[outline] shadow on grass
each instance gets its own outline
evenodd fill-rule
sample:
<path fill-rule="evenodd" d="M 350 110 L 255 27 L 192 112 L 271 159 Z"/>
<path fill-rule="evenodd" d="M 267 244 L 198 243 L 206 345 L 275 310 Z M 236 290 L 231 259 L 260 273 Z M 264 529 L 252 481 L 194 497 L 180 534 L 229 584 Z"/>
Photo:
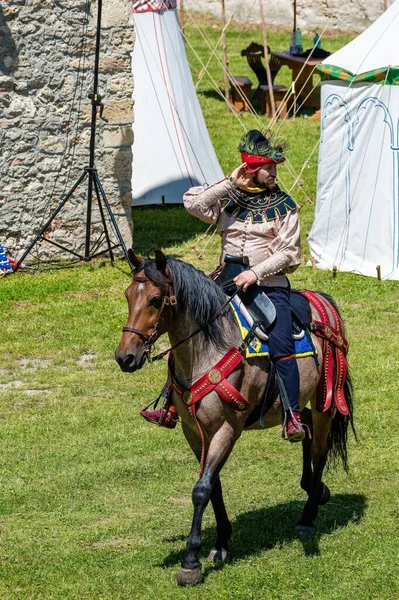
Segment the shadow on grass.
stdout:
<path fill-rule="evenodd" d="M 297 539 L 302 542 L 304 553 L 308 556 L 320 555 L 319 541 L 322 536 L 344 527 L 350 523 L 359 523 L 362 519 L 367 506 L 366 496 L 358 494 L 338 494 L 331 497 L 330 502 L 325 506 L 320 507 L 319 516 L 316 522 L 316 530 L 314 534 L 300 534 L 296 532 L 294 525 L 300 518 L 305 502 L 293 501 L 251 511 L 238 515 L 232 523 L 233 532 L 230 550 L 232 554 L 231 564 L 276 547 L 280 547 Z M 216 540 L 216 527 L 208 527 L 203 530 L 203 557 L 210 549 Z M 184 550 L 171 552 L 160 566 L 168 567 L 180 564 L 184 557 Z M 205 569 L 205 574 L 215 568 L 212 566 Z M 168 541 L 177 541 L 183 538 L 179 536 Z"/>
<path fill-rule="evenodd" d="M 132 210 L 133 228 L 133 248 L 136 253 L 145 256 L 149 254 L 153 255 L 155 249 L 162 249 L 173 246 L 177 246 L 198 235 L 205 232 L 209 228 L 207 224 L 190 215 L 182 204 L 181 206 L 162 206 L 155 208 L 135 208 Z M 176 258 L 183 258 L 183 254 L 171 254 Z"/>

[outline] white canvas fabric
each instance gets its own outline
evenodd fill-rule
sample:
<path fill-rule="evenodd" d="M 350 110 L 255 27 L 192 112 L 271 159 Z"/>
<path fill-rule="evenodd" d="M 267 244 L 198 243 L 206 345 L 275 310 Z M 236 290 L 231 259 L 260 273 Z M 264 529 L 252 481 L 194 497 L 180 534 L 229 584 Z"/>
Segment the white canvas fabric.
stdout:
<path fill-rule="evenodd" d="M 354 84 L 351 88 L 345 82 L 323 82 L 321 96 L 323 110 L 321 124 L 321 136 L 318 177 L 318 189 L 315 219 L 309 238 L 310 249 L 318 267 L 331 269 L 335 266 L 340 270 L 355 272 L 377 277 L 377 266 L 380 266 L 382 278 L 399 279 L 398 214 L 399 210 L 398 161 L 399 142 L 397 125 L 399 121 L 399 87 L 364 84 Z"/>
<path fill-rule="evenodd" d="M 399 86 L 375 82 L 360 82 L 351 84 L 346 81 L 333 80 L 321 82 L 321 133 L 319 155 L 316 209 L 314 222 L 309 237 L 309 246 L 317 267 L 358 273 L 369 276 L 378 276 L 378 266 L 383 279 L 399 279 Z M 329 58 L 324 62 L 359 74 L 372 68 L 372 63 L 364 63 L 364 46 L 353 43 L 361 38 L 367 40 L 367 32 L 374 30 L 372 40 L 376 40 L 375 31 L 379 32 L 379 39 L 384 43 L 381 51 L 373 46 L 373 55 L 380 56 L 386 52 L 383 63 L 380 59 L 373 66 L 382 68 L 399 64 L 396 40 L 397 34 L 390 26 L 399 10 L 399 4 L 397 0 L 384 15 L 356 40 Z M 337 59 L 339 54 L 352 60 L 351 64 Z M 390 33 L 390 54 L 385 31 Z M 380 22 L 386 26 L 386 30 L 382 30 Z M 350 55 L 356 51 L 363 55 Z M 355 64 L 362 64 L 359 71 Z"/>
<path fill-rule="evenodd" d="M 176 9 L 156 11 L 156 2 L 151 1 L 149 11 L 142 12 L 144 3 L 140 1 L 140 12 L 135 13 L 135 44 L 132 64 L 134 80 L 134 134 L 132 180 L 132 206 L 159 204 L 181 203 L 184 192 L 193 186 L 220 180 L 223 175 L 208 134 L 187 61 Z"/>

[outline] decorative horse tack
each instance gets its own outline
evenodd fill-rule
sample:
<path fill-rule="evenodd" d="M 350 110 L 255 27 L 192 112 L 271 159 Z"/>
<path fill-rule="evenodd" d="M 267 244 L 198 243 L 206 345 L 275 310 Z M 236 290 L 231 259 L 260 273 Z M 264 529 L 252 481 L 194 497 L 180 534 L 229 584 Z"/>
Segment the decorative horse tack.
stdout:
<path fill-rule="evenodd" d="M 347 341 L 343 335 L 343 326 L 342 321 L 338 313 L 333 304 L 319 294 L 308 290 L 304 290 L 300 292 L 308 299 L 311 304 L 317 311 L 322 320 L 314 320 L 311 325 L 311 329 L 314 334 L 324 340 L 323 346 L 324 362 L 323 375 L 320 381 L 317 392 L 318 404 L 318 409 L 323 412 L 338 410 L 342 415 L 349 415 L 349 409 L 345 399 L 344 388 L 347 375 L 347 363 L 346 356 L 349 346 Z M 334 366 L 334 352 L 335 354 L 335 369 Z M 330 323 L 333 318 L 334 324 Z M 329 316 L 328 310 L 332 316 Z"/>
<path fill-rule="evenodd" d="M 223 401 L 233 405 L 236 410 L 241 411 L 248 409 L 249 405 L 248 401 L 231 385 L 227 379 L 228 375 L 243 361 L 243 357 L 237 348 L 233 347 L 225 354 L 223 358 L 204 375 L 199 379 L 189 388 L 183 388 L 176 380 L 173 373 L 172 364 L 171 360 L 169 364 L 170 382 L 170 387 L 181 397 L 183 401 L 190 409 L 205 396 L 214 390 Z"/>

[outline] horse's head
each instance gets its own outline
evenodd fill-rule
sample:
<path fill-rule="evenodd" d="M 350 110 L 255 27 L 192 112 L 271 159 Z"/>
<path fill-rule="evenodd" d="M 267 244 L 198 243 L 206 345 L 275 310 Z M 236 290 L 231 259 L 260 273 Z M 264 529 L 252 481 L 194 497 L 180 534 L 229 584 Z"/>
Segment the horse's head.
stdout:
<path fill-rule="evenodd" d="M 122 370 L 126 372 L 133 372 L 142 367 L 150 351 L 153 344 L 160 335 L 166 331 L 166 324 L 167 318 L 165 307 L 170 304 L 176 304 L 170 270 L 167 265 L 165 255 L 160 251 L 156 251 L 155 255 L 156 277 L 149 279 L 146 275 L 144 269 L 144 260 L 129 250 L 129 260 L 136 269 L 134 277 L 125 294 L 128 304 L 128 319 L 119 344 L 115 352 L 115 358 Z"/>

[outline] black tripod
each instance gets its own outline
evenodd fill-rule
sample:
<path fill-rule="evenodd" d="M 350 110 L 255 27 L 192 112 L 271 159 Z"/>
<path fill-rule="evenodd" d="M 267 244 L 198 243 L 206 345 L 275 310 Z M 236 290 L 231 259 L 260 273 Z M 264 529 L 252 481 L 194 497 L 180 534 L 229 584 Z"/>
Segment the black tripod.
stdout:
<path fill-rule="evenodd" d="M 90 249 L 92 207 L 93 199 L 93 187 L 96 195 L 111 263 L 114 262 L 113 250 L 120 246 L 127 260 L 128 256 L 126 247 L 100 180 L 97 170 L 94 164 L 95 136 L 96 129 L 97 109 L 100 108 L 100 117 L 102 117 L 103 105 L 98 90 L 98 80 L 100 45 L 102 0 L 98 0 L 98 6 L 94 72 L 93 93 L 89 95 L 92 107 L 89 164 L 83 171 L 73 186 L 59 204 L 13 268 L 14 273 L 40 239 L 50 243 L 75 256 L 80 260 L 89 261 L 105 252 L 101 251 L 93 254 Z M 82 182 L 88 176 L 88 186 L 86 220 L 86 231 L 84 256 L 44 236 L 44 234 L 57 215 Z M 119 243 L 112 246 L 106 223 L 103 203 L 109 216 Z"/>

